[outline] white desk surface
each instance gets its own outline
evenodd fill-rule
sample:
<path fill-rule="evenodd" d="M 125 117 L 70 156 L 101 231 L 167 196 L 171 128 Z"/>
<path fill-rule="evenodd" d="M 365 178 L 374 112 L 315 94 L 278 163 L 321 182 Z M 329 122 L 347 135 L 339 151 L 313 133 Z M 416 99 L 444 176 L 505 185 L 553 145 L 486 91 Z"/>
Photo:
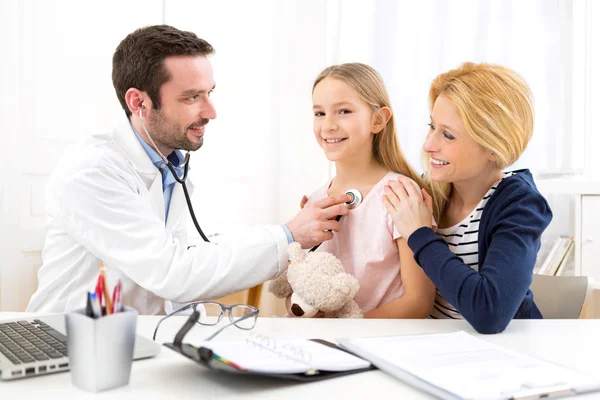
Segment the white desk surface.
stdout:
<path fill-rule="evenodd" d="M 423 399 L 431 397 L 410 387 L 380 371 L 373 371 L 312 383 L 298 383 L 258 378 L 235 376 L 208 370 L 164 347 L 156 358 L 134 361 L 129 386 L 95 394 L 85 392 L 71 385 L 69 373 L 60 373 L 11 381 L 0 381 L 0 399 L 36 398 L 51 399 L 85 398 L 138 399 L 170 398 L 177 399 L 247 398 L 252 399 L 296 399 L 311 400 L 323 398 L 332 399 L 367 398 L 372 395 L 381 398 Z M 331 340 L 342 337 L 357 336 L 372 336 L 445 332 L 464 330 L 485 340 L 519 351 L 600 376 L 600 320 L 513 320 L 505 332 L 495 335 L 478 335 L 465 321 L 441 320 L 362 320 L 259 318 L 254 331 L 276 338 L 321 338 Z M 171 341 L 184 321 L 185 317 L 173 317 L 163 322 L 156 337 L 160 343 Z M 159 317 L 141 316 L 138 320 L 138 333 L 150 338 Z M 214 327 L 197 326 L 186 336 L 185 341 L 198 342 L 214 331 Z M 245 337 L 249 333 L 231 326 L 220 334 L 216 339 L 229 340 Z M 0 320 L 14 319 L 32 314 L 0 312 Z M 600 393 L 576 398 L 600 398 Z"/>

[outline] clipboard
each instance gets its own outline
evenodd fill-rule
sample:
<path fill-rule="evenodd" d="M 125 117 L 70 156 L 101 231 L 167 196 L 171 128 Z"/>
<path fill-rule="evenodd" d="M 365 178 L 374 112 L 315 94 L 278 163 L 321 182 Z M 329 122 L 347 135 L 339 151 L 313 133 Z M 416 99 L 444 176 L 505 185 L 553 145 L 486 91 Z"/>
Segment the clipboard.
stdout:
<path fill-rule="evenodd" d="M 342 370 L 331 370 L 311 368 L 307 363 L 303 363 L 309 366 L 302 372 L 267 372 L 249 368 L 237 364 L 233 358 L 228 359 L 217 353 L 210 348 L 202 346 L 198 347 L 188 343 L 183 343 L 183 339 L 187 333 L 195 325 L 195 321 L 192 315 L 186 322 L 177 334 L 173 342 L 164 344 L 164 346 L 201 365 L 210 369 L 232 374 L 260 376 L 277 379 L 290 380 L 301 382 L 310 382 L 324 380 L 368 371 L 376 369 L 373 364 L 334 344 L 321 339 L 301 340 L 304 342 L 314 342 L 328 347 L 344 354 L 346 358 L 351 358 L 359 361 L 361 365 L 369 365 L 364 367 L 354 368 Z M 276 350 L 265 349 L 271 357 L 287 357 Z M 226 345 L 229 343 L 224 341 L 221 345 Z"/>
<path fill-rule="evenodd" d="M 376 367 L 401 381 L 441 399 L 450 400 L 479 399 L 531 400 L 581 395 L 600 391 L 600 381 L 591 375 L 523 354 L 477 338 L 462 331 L 448 333 L 396 336 L 372 338 L 353 338 L 339 339 L 340 346 L 363 358 L 372 362 Z M 495 371 L 498 379 L 490 379 L 491 386 L 480 390 L 460 390 L 480 383 L 476 374 L 458 376 L 461 382 L 438 379 L 443 375 L 432 372 L 434 365 L 430 360 L 453 360 L 446 370 L 453 369 L 458 374 L 469 370 L 462 366 L 471 363 L 485 352 L 486 357 L 493 357 L 486 365 L 483 357 L 477 367 L 483 376 L 493 377 Z M 402 357 L 403 352 L 408 348 L 421 353 L 424 361 L 431 369 L 419 366 L 414 357 Z M 503 365 L 522 369 L 504 371 L 494 370 L 494 358 L 499 361 L 505 356 Z M 509 374 L 520 375 L 512 380 L 503 378 Z M 504 383 L 508 383 L 507 387 L 499 387 Z"/>

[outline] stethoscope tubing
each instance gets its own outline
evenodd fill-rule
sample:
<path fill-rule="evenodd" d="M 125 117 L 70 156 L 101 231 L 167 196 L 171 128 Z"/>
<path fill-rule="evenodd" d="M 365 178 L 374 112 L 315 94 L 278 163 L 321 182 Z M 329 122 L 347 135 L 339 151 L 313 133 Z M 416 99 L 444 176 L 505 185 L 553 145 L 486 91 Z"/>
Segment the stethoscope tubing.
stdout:
<path fill-rule="evenodd" d="M 186 183 L 189 167 L 190 154 L 189 151 L 186 153 L 183 164 L 184 170 L 182 177 L 179 177 L 175 170 L 174 166 L 160 151 L 155 144 L 145 125 L 142 112 L 143 106 L 139 110 L 139 115 L 142 126 L 151 143 L 153 148 L 162 159 L 172 174 L 175 180 L 182 185 L 183 190 L 186 201 L 192 220 L 197 231 L 205 242 L 210 243 L 210 239 L 205 235 L 200 226 L 195 215 L 191 200 Z"/>
<path fill-rule="evenodd" d="M 175 170 L 174 165 L 159 151 L 145 125 L 141 107 L 139 113 L 142 126 L 146 134 L 150 140 L 154 149 L 163 160 L 177 182 L 181 184 L 183 189 L 186 201 L 192 220 L 197 231 L 205 242 L 210 243 L 210 241 L 201 228 L 195 215 L 186 183 L 189 167 L 190 154 L 188 150 L 183 163 L 184 167 L 184 171 L 182 177 L 179 177 Z M 346 203 L 350 209 L 355 208 L 362 202 L 362 193 L 357 189 L 350 189 L 345 194 L 351 195 L 352 199 L 350 202 Z M 319 248 L 322 243 L 320 243 L 309 250 L 309 252 L 313 252 Z M 342 216 L 338 215 L 335 220 L 339 222 Z"/>

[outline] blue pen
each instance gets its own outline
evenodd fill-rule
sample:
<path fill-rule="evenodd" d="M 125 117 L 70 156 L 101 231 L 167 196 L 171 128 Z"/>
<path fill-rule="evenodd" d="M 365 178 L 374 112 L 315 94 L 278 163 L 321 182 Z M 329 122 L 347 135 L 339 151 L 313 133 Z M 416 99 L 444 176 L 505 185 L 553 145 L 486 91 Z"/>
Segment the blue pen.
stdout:
<path fill-rule="evenodd" d="M 98 318 L 101 317 L 101 310 L 99 300 L 97 294 L 98 293 L 92 292 L 94 293 L 90 293 L 90 300 L 92 308 L 94 318 Z"/>
<path fill-rule="evenodd" d="M 94 314 L 92 308 L 91 298 L 91 293 L 89 292 L 87 293 L 86 310 L 86 315 L 93 318 L 94 316 Z"/>

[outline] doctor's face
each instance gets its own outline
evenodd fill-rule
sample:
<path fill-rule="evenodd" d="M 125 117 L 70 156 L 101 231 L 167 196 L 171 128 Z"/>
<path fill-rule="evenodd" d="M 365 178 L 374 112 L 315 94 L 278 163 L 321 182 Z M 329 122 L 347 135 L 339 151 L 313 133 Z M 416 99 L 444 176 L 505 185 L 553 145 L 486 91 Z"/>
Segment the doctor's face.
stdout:
<path fill-rule="evenodd" d="M 198 150 L 202 146 L 205 127 L 209 120 L 216 118 L 216 112 L 213 104 L 210 95 L 215 86 L 211 64 L 205 56 L 172 56 L 165 59 L 164 64 L 166 69 L 170 75 L 170 79 L 160 89 L 161 104 L 159 111 L 154 108 L 148 113 L 146 125 L 156 144 L 165 155 L 169 154 L 175 149 L 190 151 Z"/>

